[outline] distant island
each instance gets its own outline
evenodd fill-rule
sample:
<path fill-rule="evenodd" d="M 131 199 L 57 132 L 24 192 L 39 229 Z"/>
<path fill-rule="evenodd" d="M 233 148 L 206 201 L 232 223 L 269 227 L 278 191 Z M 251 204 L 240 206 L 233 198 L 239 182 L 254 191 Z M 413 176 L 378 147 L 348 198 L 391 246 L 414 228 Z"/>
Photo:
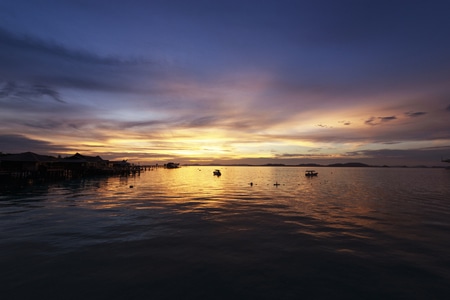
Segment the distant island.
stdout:
<path fill-rule="evenodd" d="M 317 168 L 324 167 L 349 167 L 372 168 L 446 168 L 446 166 L 436 166 L 414 165 L 416 166 L 396 165 L 392 166 L 386 165 L 371 165 L 363 163 L 357 162 L 349 162 L 345 163 L 335 163 L 326 165 L 314 163 L 292 164 L 275 163 L 259 164 L 204 164 L 206 165 L 198 164 L 183 164 L 186 166 L 240 166 L 259 167 L 263 166 L 270 167 L 319 167 Z M 447 162 L 446 160 L 442 162 Z"/>
<path fill-rule="evenodd" d="M 300 164 L 297 166 L 314 167 L 312 166 L 319 167 L 357 167 L 378 168 L 447 168 L 444 166 L 431 166 L 431 167 L 423 165 L 408 166 L 404 165 L 396 165 L 392 166 L 384 165 L 370 165 L 362 163 L 356 162 L 351 162 L 347 163 L 337 163 L 325 165 L 315 164 Z"/>

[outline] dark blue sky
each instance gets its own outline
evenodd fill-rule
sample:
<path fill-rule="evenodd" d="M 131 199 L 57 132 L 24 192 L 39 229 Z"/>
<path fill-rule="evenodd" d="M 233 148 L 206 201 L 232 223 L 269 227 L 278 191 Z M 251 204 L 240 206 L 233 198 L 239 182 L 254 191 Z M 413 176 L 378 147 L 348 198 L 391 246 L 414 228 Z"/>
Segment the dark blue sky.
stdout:
<path fill-rule="evenodd" d="M 438 164 L 441 156 L 450 156 L 450 32 L 450 1 L 48 1 L 3 0 L 0 5 L 0 152 L 33 151 L 52 154 L 69 154 L 75 151 L 98 154 L 110 159 L 125 158 L 146 161 L 173 159 L 188 162 L 269 162 L 282 160 L 288 163 L 301 163 L 307 161 L 328 162 L 356 160 L 372 163 L 411 164 Z"/>

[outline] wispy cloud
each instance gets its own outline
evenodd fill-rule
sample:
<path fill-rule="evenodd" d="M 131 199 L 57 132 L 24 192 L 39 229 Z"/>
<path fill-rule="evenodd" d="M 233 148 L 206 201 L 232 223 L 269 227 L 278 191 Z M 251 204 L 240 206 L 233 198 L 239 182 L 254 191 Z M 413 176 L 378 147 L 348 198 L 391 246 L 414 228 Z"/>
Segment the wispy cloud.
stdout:
<path fill-rule="evenodd" d="M 450 151 L 450 146 L 441 146 L 437 147 L 421 147 L 414 149 L 382 149 L 372 150 L 366 149 L 353 152 L 347 152 L 348 157 L 362 157 L 369 158 L 375 162 L 381 163 L 392 164 L 399 164 L 403 163 L 409 165 L 413 162 L 426 164 L 430 162 L 434 162 L 434 165 L 439 165 L 441 157 L 447 155 Z"/>
<path fill-rule="evenodd" d="M 325 124 L 317 124 L 317 127 L 326 128 L 333 128 L 333 126 Z"/>
<path fill-rule="evenodd" d="M 7 153 L 16 153 L 23 152 L 32 151 L 43 154 L 53 154 L 69 150 L 66 146 L 54 144 L 47 141 L 43 141 L 41 140 L 28 138 L 22 135 L 10 134 L 4 135 L 0 134 L 0 152 Z"/>
<path fill-rule="evenodd" d="M 350 121 L 348 121 L 342 120 L 344 121 L 339 121 L 337 122 L 346 126 L 348 126 L 352 124 Z"/>
<path fill-rule="evenodd" d="M 364 122 L 367 125 L 376 126 L 374 125 L 379 125 L 379 124 L 395 120 L 398 118 L 395 116 L 387 116 L 385 117 L 371 117 Z"/>
<path fill-rule="evenodd" d="M 378 117 L 378 119 L 382 122 L 388 122 L 394 120 L 398 119 L 397 118 L 396 116 L 388 116 L 386 117 Z"/>
<path fill-rule="evenodd" d="M 45 85 L 36 84 L 30 85 L 19 84 L 12 81 L 6 82 L 0 82 L 0 98 L 8 98 L 12 100 L 16 99 L 23 100 L 33 100 L 37 98 L 41 98 L 47 96 L 51 99 L 58 102 L 64 103 L 64 102 L 59 93 L 59 92 Z"/>
<path fill-rule="evenodd" d="M 70 49 L 60 45 L 29 36 L 15 34 L 0 28 L 0 42 L 2 46 L 0 50 L 0 63 L 3 67 L 0 71 L 0 77 L 12 83 L 1 92 L 23 93 L 36 93 L 46 94 L 57 100 L 61 99 L 56 90 L 62 88 L 72 88 L 85 90 L 115 92 L 137 92 L 148 89 L 148 86 L 142 87 L 140 78 L 150 78 L 154 80 L 164 77 L 164 69 L 160 63 L 141 59 L 126 59 L 118 57 L 103 57 L 90 52 Z M 19 90 L 15 89 L 20 85 Z"/>
<path fill-rule="evenodd" d="M 417 117 L 422 116 L 427 114 L 427 112 L 406 112 L 405 115 L 409 117 Z"/>

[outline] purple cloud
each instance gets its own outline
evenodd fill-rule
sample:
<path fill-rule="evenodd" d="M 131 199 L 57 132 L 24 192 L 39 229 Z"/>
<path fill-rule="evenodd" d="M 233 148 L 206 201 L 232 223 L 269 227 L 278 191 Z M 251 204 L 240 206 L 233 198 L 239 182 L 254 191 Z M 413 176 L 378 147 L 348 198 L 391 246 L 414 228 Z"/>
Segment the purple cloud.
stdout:
<path fill-rule="evenodd" d="M 351 122 L 350 121 L 346 121 L 345 120 L 337 122 L 346 126 L 351 125 Z"/>
<path fill-rule="evenodd" d="M 370 125 L 373 126 L 378 125 L 382 123 L 387 122 L 394 120 L 398 119 L 397 118 L 396 116 L 387 116 L 385 117 L 371 117 L 364 122 L 366 125 Z M 379 120 L 378 122 L 376 121 Z"/>
<path fill-rule="evenodd" d="M 405 115 L 409 117 L 417 117 L 422 116 L 428 113 L 426 112 L 406 112 Z"/>
<path fill-rule="evenodd" d="M 386 117 L 378 117 L 378 119 L 382 122 L 386 122 L 391 121 L 397 119 L 395 116 L 390 116 Z"/>
<path fill-rule="evenodd" d="M 5 153 L 17 153 L 31 151 L 35 152 L 39 154 L 44 154 L 57 153 L 61 151 L 67 151 L 67 148 L 65 146 L 53 144 L 46 141 L 28 138 L 22 135 L 14 134 L 7 134 L 1 135 L 0 133 L 0 152 Z"/>
<path fill-rule="evenodd" d="M 0 83 L 0 98 L 5 98 L 25 100 L 40 98 L 47 96 L 52 99 L 58 102 L 65 103 L 65 102 L 61 97 L 58 91 L 49 87 L 45 85 L 40 84 L 26 85 L 22 85 L 12 81 L 7 81 L 9 82 Z"/>

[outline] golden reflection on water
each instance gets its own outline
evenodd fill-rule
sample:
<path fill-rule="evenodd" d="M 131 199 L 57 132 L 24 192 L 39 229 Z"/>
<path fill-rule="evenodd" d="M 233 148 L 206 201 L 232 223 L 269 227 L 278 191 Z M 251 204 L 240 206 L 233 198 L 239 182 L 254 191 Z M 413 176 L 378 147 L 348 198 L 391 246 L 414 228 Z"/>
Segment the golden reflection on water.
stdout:
<path fill-rule="evenodd" d="M 312 235 L 318 238 L 327 238 L 339 235 L 344 235 L 359 239 L 370 238 L 370 231 L 383 232 L 387 235 L 396 237 L 407 236 L 418 239 L 426 239 L 409 230 L 409 226 L 413 226 L 427 221 L 421 209 L 433 209 L 421 198 L 414 195 L 421 191 L 426 191 L 425 197 L 440 197 L 443 188 L 435 182 L 440 177 L 432 177 L 426 182 L 413 170 L 409 170 L 408 179 L 404 175 L 405 170 L 399 169 L 318 168 L 319 176 L 310 179 L 304 176 L 305 167 L 220 167 L 223 176 L 218 177 L 213 175 L 214 167 L 191 167 L 174 169 L 159 169 L 143 172 L 140 176 L 130 177 L 113 177 L 94 180 L 86 180 L 71 188 L 70 197 L 74 199 L 84 199 L 77 204 L 97 210 L 110 210 L 112 215 L 121 213 L 122 209 L 164 213 L 168 210 L 176 214 L 196 214 L 211 221 L 233 223 L 236 230 L 249 229 L 252 222 L 269 222 L 279 216 L 283 223 L 297 226 L 298 232 Z M 241 218 L 249 218 L 247 222 L 242 222 Z M 446 220 L 436 220 L 447 225 Z"/>
<path fill-rule="evenodd" d="M 155 237 L 166 238 L 181 237 L 183 241 L 203 239 L 213 239 L 220 242 L 224 239 L 233 240 L 238 244 L 250 238 L 254 243 L 273 244 L 280 242 L 288 248 L 294 243 L 301 248 L 305 241 L 329 252 L 348 254 L 361 257 L 382 255 L 383 251 L 416 262 L 430 260 L 421 250 L 425 245 L 431 249 L 434 256 L 445 256 L 448 249 L 448 231 L 450 227 L 449 176 L 445 170 L 431 170 L 320 168 L 318 177 L 308 178 L 304 176 L 305 167 L 220 167 L 222 177 L 213 176 L 214 167 L 182 167 L 178 169 L 160 169 L 143 172 L 140 176 L 126 177 L 93 178 L 60 183 L 20 201 L 6 200 L 11 202 L 3 216 L 18 221 L 9 223 L 14 234 L 10 239 L 30 239 L 30 227 L 38 239 L 46 239 L 51 245 L 59 245 L 63 248 L 114 241 L 147 240 Z"/>

